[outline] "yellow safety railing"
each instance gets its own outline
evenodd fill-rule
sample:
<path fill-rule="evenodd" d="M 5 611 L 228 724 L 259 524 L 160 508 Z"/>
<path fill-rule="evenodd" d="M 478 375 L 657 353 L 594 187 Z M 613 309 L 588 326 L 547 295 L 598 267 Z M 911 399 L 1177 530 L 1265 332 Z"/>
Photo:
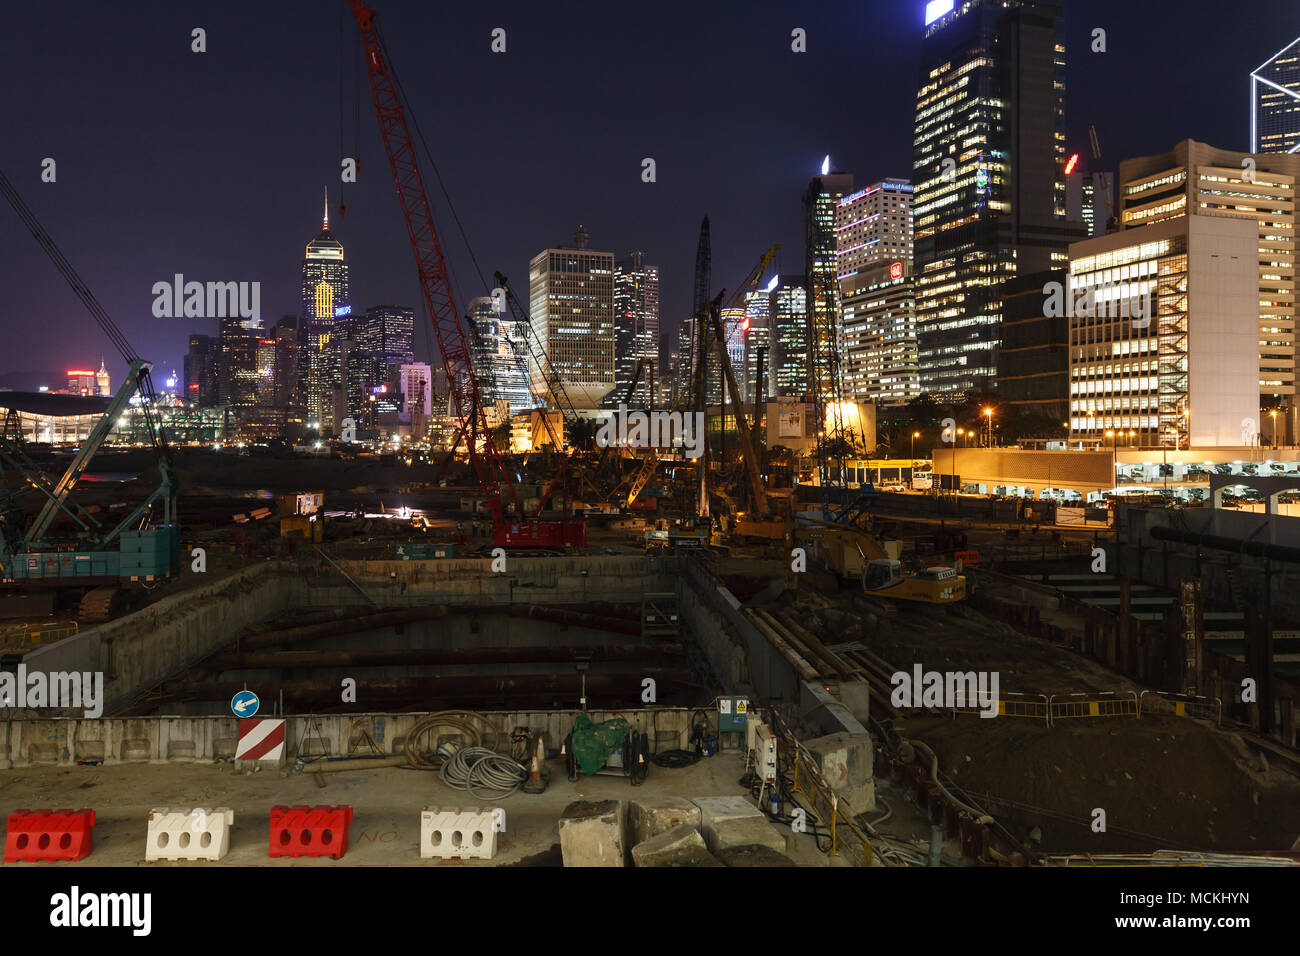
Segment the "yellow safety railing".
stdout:
<path fill-rule="evenodd" d="M 21 625 L 0 632 L 0 644 L 6 645 L 15 644 L 19 649 L 57 641 L 76 634 L 79 630 L 78 622 L 55 622 L 50 624 Z"/>
<path fill-rule="evenodd" d="M 1147 695 L 1157 696 L 1172 706 L 1169 711 L 1178 716 L 1196 717 L 1215 720 L 1217 726 L 1222 724 L 1222 699 L 1160 691 L 1147 690 L 1142 692 L 1139 699 L 1139 716 L 1147 706 L 1146 701 Z"/>
<path fill-rule="evenodd" d="M 793 758 L 793 776 L 792 793 L 805 795 L 811 805 L 809 809 L 827 823 L 830 833 L 831 847 L 828 855 L 839 856 L 842 850 L 860 866 L 872 866 L 875 850 L 866 835 L 853 821 L 846 809 L 851 809 L 845 801 L 837 795 L 823 777 L 812 754 L 795 738 L 783 721 L 779 721 L 777 729 L 788 758 Z"/>
<path fill-rule="evenodd" d="M 1017 717 L 1043 721 L 1046 725 L 1050 725 L 1050 714 L 1049 699 L 1047 695 L 1010 692 L 1000 696 L 997 702 L 998 707 L 997 716 Z M 980 706 L 963 706 L 952 708 L 954 718 L 958 716 L 980 716 L 984 711 Z"/>
<path fill-rule="evenodd" d="M 1053 695 L 1049 700 L 1049 721 L 1072 718 L 1109 717 L 1130 717 L 1138 718 L 1140 712 L 1139 695 L 1135 692 L 1120 693 L 1084 693 L 1064 695 Z"/>

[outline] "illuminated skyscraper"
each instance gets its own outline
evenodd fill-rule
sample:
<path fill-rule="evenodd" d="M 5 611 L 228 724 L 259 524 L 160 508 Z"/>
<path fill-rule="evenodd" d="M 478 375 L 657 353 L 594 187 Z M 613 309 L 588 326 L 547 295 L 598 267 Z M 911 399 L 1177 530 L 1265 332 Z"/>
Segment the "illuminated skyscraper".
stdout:
<path fill-rule="evenodd" d="M 846 195 L 838 201 L 836 212 L 837 277 L 841 282 L 863 270 L 880 263 L 902 261 L 910 267 L 913 255 L 912 186 L 907 180 L 890 178 Z"/>
<path fill-rule="evenodd" d="M 530 312 L 532 329 L 559 378 L 570 401 L 578 407 L 596 408 L 615 384 L 614 307 L 614 254 L 590 250 L 587 232 L 580 226 L 574 237 L 574 246 L 545 249 L 530 262 Z M 531 388 L 538 394 L 548 393 L 540 368 L 530 361 Z"/>
<path fill-rule="evenodd" d="M 750 291 L 746 297 L 746 311 L 743 332 L 743 359 L 744 379 L 742 386 L 747 402 L 752 403 L 762 401 L 773 394 L 771 368 L 772 336 L 771 288 L 763 288 Z M 770 287 L 775 288 L 776 282 L 775 278 Z"/>
<path fill-rule="evenodd" d="M 655 363 L 657 376 L 663 373 L 658 366 L 659 340 L 659 267 L 645 264 L 645 254 L 637 250 L 617 264 L 615 274 L 615 362 L 616 382 L 621 394 L 630 381 L 640 359 Z M 649 371 L 642 373 L 641 383 L 649 383 Z M 646 384 L 638 384 L 638 394 L 644 390 Z"/>
<path fill-rule="evenodd" d="M 1220 149 L 1192 140 L 1183 140 L 1167 153 L 1124 160 L 1120 165 L 1120 224 L 1127 231 L 1185 216 L 1244 219 L 1258 225 L 1258 308 L 1241 317 L 1247 324 L 1257 322 L 1259 341 L 1259 387 L 1261 396 L 1282 399 L 1290 406 L 1296 393 L 1296 329 L 1297 319 L 1296 268 L 1297 188 L 1300 184 L 1300 155 L 1250 154 Z M 1168 297 L 1179 293 L 1162 274 L 1156 293 Z M 1116 272 L 1116 279 L 1131 279 L 1129 269 Z"/>
<path fill-rule="evenodd" d="M 1063 115 L 1065 53 L 1061 7 L 1041 0 L 935 0 L 927 5 L 915 115 L 913 167 L 917 323 L 921 391 L 950 394 L 995 383 L 1002 286 L 1012 275 L 1038 272 L 1066 264 L 1068 242 L 1083 235 L 1083 224 L 1072 227 L 1067 223 Z"/>
<path fill-rule="evenodd" d="M 853 178 L 849 173 L 831 172 L 828 156 L 819 175 L 811 179 L 803 197 L 805 216 L 805 252 L 807 347 L 805 381 L 810 392 L 817 392 L 821 403 L 840 401 L 842 389 L 842 374 L 838 364 L 842 341 L 842 333 L 837 265 L 836 213 L 839 201 L 852 190 Z"/>
<path fill-rule="evenodd" d="M 490 409 L 496 402 L 509 401 L 511 415 L 531 409 L 535 404 L 529 387 L 526 346 L 515 328 L 518 324 L 509 313 L 501 314 L 496 311 L 496 302 L 491 296 L 473 298 L 469 305 L 474 370 L 482 404 Z"/>
<path fill-rule="evenodd" d="M 1300 153 L 1300 37 L 1253 70 L 1250 77 L 1252 106 L 1251 127 L 1251 149 L 1257 153 Z"/>
<path fill-rule="evenodd" d="M 414 309 L 392 305 L 382 305 L 367 309 L 364 314 L 355 317 L 353 324 L 353 336 L 361 347 L 377 357 L 382 358 L 387 365 L 393 365 L 414 362 Z"/>
<path fill-rule="evenodd" d="M 780 277 L 779 284 L 770 292 L 770 311 L 772 326 L 771 382 L 767 393 L 780 397 L 802 398 L 807 390 L 807 319 L 805 277 L 801 275 L 785 275 Z"/>
<path fill-rule="evenodd" d="M 841 280 L 844 333 L 843 377 L 845 398 L 862 402 L 875 402 L 880 405 L 901 405 L 917 397 L 919 390 L 913 283 L 909 264 L 896 260 L 867 267 Z"/>
<path fill-rule="evenodd" d="M 309 418 L 318 424 L 322 433 L 334 430 L 338 423 L 334 422 L 334 389 L 342 384 L 341 370 L 336 366 L 330 344 L 332 338 L 347 335 L 347 329 L 339 327 L 338 317 L 347 314 L 350 307 L 349 275 L 342 244 L 329 232 L 328 203 L 326 199 L 322 230 L 307 246 L 302 266 L 302 312 L 305 353 L 305 401 Z"/>

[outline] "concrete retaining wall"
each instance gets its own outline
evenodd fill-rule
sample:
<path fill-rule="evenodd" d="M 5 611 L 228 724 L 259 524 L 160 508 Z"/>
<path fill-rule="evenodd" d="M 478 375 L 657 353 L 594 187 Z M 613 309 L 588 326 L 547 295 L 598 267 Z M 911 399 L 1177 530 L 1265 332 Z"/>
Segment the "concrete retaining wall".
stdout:
<path fill-rule="evenodd" d="M 296 579 L 283 564 L 266 563 L 225 576 L 208 585 L 190 589 L 161 600 L 143 610 L 32 651 L 23 658 L 28 671 L 104 672 L 104 713 L 128 704 L 135 696 L 220 648 L 239 630 L 289 608 L 292 590 L 288 583 Z M 0 717 L 11 711 L 0 707 Z"/>
<path fill-rule="evenodd" d="M 106 765 L 227 760 L 234 757 L 239 720 L 233 717 L 162 717 L 138 718 L 52 718 L 11 721 L 0 725 L 0 770 L 43 765 L 71 765 L 79 761 L 100 761 Z M 367 733 L 385 755 L 402 754 L 406 735 L 426 713 L 396 714 L 294 715 L 286 718 L 286 753 L 291 764 L 298 756 L 367 756 L 375 753 L 366 739 Z M 686 747 L 691 712 L 683 707 L 620 712 L 588 711 L 597 722 L 621 715 L 651 736 L 652 751 Z M 543 733 L 547 749 L 558 749 L 571 728 L 579 710 L 539 712 L 483 712 L 501 732 L 498 749 L 509 753 L 511 729 L 521 725 Z M 455 735 L 451 727 L 439 733 Z M 482 743 L 492 747 L 490 736 Z"/>
<path fill-rule="evenodd" d="M 385 608 L 435 603 L 489 605 L 532 603 L 552 605 L 582 605 L 595 600 L 616 603 L 640 603 L 644 591 L 662 589 L 655 585 L 657 560 L 645 554 L 530 558 L 506 556 L 506 572 L 493 572 L 491 559 L 459 559 L 420 561 L 340 561 L 340 566 L 372 600 Z M 327 566 L 318 574 L 301 576 L 296 598 L 299 605 L 355 605 L 361 595 L 334 568 Z"/>

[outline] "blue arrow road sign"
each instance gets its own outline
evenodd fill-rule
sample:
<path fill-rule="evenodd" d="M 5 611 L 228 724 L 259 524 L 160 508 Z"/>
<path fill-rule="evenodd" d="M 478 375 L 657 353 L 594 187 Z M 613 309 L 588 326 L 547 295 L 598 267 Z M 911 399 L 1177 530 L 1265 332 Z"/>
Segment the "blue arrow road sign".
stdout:
<path fill-rule="evenodd" d="M 255 715 L 259 706 L 259 700 L 256 694 L 251 691 L 245 690 L 234 695 L 231 702 L 232 711 L 237 717 L 248 718 Z"/>

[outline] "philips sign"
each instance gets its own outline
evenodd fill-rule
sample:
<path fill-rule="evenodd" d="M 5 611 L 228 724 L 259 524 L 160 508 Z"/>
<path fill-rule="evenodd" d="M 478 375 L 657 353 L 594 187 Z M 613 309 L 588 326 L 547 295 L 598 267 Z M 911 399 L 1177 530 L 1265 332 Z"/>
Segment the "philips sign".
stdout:
<path fill-rule="evenodd" d="M 334 316 L 337 317 L 349 316 L 352 312 L 352 305 L 345 305 L 336 308 L 334 311 Z"/>
<path fill-rule="evenodd" d="M 952 11 L 955 5 L 955 0 L 931 0 L 927 4 L 925 10 L 925 23 L 927 26 L 944 15 Z"/>

